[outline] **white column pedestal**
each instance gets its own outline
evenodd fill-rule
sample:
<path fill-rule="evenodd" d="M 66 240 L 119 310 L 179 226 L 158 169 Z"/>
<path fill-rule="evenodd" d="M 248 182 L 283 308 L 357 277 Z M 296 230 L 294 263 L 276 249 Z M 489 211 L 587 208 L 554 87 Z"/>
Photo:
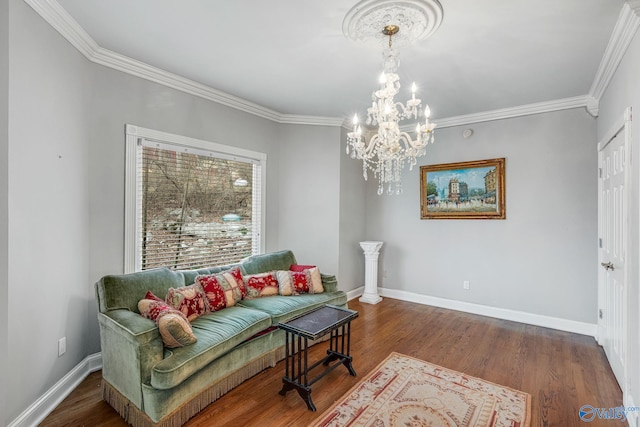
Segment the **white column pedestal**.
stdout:
<path fill-rule="evenodd" d="M 365 241 L 359 243 L 364 252 L 365 256 L 365 289 L 363 294 L 359 301 L 365 303 L 376 304 L 383 300 L 378 293 L 378 261 L 379 251 L 383 244 L 383 242 L 377 241 Z"/>

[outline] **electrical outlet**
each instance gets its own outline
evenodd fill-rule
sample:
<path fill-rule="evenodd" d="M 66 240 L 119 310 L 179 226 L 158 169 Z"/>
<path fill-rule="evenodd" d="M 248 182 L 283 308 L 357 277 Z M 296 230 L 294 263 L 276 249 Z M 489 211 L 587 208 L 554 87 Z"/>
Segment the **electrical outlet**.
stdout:
<path fill-rule="evenodd" d="M 465 280 L 463 283 L 463 289 L 466 290 L 470 290 L 470 282 Z"/>
<path fill-rule="evenodd" d="M 383 271 L 383 278 L 386 279 L 387 277 L 387 271 L 385 268 Z"/>
<path fill-rule="evenodd" d="M 63 337 L 59 339 L 58 344 L 58 357 L 61 357 L 66 351 L 66 337 Z"/>

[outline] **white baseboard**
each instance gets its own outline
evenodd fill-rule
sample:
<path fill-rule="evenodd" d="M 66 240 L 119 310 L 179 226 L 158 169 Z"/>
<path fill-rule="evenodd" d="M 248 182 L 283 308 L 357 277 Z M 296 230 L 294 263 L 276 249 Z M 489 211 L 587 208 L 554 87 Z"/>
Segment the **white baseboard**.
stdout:
<path fill-rule="evenodd" d="M 89 374 L 102 368 L 101 352 L 88 356 L 76 366 L 35 402 L 7 426 L 9 427 L 29 427 L 36 426 L 40 423 L 71 393 Z"/>
<path fill-rule="evenodd" d="M 378 291 L 381 296 L 416 303 L 454 310 L 528 324 L 596 337 L 597 335 L 597 324 L 593 324 L 513 310 L 488 306 L 472 303 L 424 295 L 406 291 L 384 288 L 379 287 Z M 363 294 L 364 287 L 360 287 L 347 292 L 348 299 L 351 300 Z"/>
<path fill-rule="evenodd" d="M 357 288 L 346 292 L 348 301 L 350 301 L 363 295 L 364 291 L 364 286 Z"/>

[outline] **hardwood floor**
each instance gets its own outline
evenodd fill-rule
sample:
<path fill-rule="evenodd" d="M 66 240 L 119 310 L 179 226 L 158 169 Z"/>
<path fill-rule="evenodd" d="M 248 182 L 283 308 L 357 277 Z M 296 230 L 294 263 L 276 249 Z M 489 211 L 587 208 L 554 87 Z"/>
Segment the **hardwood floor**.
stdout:
<path fill-rule="evenodd" d="M 349 376 L 346 369 L 339 368 L 314 384 L 312 396 L 318 412 L 308 411 L 302 399 L 293 390 L 284 397 L 279 395 L 284 367 L 283 362 L 258 374 L 210 405 L 187 423 L 187 427 L 234 426 L 306 426 L 393 351 L 405 354 L 496 383 L 528 392 L 532 395 L 532 426 L 599 426 L 626 425 L 617 420 L 582 422 L 577 412 L 582 405 L 604 408 L 622 406 L 622 394 L 602 350 L 591 337 L 385 298 L 382 302 L 376 305 L 361 304 L 355 299 L 348 304 L 361 315 L 352 322 L 352 353 L 358 377 Z M 125 422 L 100 398 L 100 371 L 92 374 L 53 412 L 45 420 L 40 426 L 126 426 Z M 313 347 L 310 354 L 317 359 L 323 357 L 326 345 L 320 344 Z"/>

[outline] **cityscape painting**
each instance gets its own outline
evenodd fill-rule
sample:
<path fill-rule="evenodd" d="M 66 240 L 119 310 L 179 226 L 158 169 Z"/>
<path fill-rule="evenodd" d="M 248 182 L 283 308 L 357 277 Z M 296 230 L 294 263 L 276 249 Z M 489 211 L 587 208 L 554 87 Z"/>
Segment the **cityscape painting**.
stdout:
<path fill-rule="evenodd" d="M 421 219 L 506 219 L 505 202 L 505 158 L 424 166 L 420 166 Z"/>

